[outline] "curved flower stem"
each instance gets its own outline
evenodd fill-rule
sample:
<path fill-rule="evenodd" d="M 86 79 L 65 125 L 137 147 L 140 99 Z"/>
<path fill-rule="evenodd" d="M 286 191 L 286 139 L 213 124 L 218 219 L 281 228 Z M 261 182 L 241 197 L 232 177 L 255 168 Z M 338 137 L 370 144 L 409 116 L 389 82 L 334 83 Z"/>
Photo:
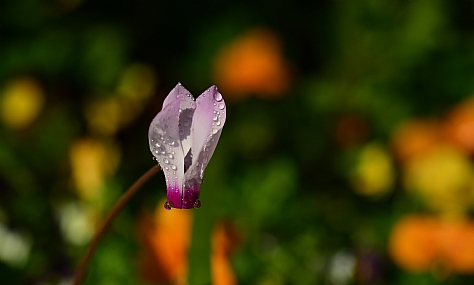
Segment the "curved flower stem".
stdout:
<path fill-rule="evenodd" d="M 152 177 L 161 170 L 160 165 L 155 165 L 145 173 L 130 187 L 127 190 L 122 196 L 106 217 L 102 226 L 95 236 L 86 252 L 83 257 L 75 273 L 73 280 L 73 285 L 80 285 L 90 260 L 92 257 L 99 243 L 104 235 L 108 229 L 111 223 L 118 214 L 122 209 L 140 188 Z"/>

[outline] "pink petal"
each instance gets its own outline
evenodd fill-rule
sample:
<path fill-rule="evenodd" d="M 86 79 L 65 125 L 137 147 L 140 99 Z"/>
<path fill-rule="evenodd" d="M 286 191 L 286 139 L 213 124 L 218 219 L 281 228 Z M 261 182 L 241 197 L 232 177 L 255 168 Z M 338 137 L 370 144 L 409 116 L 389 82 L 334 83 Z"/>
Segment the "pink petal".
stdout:
<path fill-rule="evenodd" d="M 184 158 L 190 147 L 191 120 L 196 105 L 193 96 L 179 83 L 169 94 L 164 101 L 162 110 L 156 115 L 151 124 L 149 130 L 149 143 L 151 152 L 156 158 L 163 170 L 166 179 L 168 198 L 171 207 L 182 208 L 182 202 L 184 179 Z"/>
<path fill-rule="evenodd" d="M 185 178 L 186 184 L 190 187 L 197 187 L 201 184 L 204 171 L 215 149 L 221 133 L 224 124 L 226 119 L 226 106 L 221 94 L 218 91 L 216 86 L 212 86 L 198 97 L 196 101 L 196 108 L 194 114 L 191 131 L 192 142 L 191 151 L 193 156 L 192 159 L 192 164 L 185 174 Z"/>

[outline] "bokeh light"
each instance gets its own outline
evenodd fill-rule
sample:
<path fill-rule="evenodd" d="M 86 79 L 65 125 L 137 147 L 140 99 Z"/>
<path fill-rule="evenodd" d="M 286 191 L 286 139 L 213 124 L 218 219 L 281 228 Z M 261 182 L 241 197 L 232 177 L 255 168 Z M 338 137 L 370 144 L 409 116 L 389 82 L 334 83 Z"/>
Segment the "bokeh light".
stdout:
<path fill-rule="evenodd" d="M 108 212 L 133 182 L 156 163 L 148 148 L 148 127 L 169 92 L 179 81 L 195 95 L 215 84 L 226 100 L 228 117 L 218 145 L 206 171 L 201 189 L 201 209 L 164 211 L 166 185 L 162 172 L 146 183 L 117 216 L 93 255 L 83 284 L 197 284 L 291 284 L 364 285 L 474 284 L 474 4 L 469 1 L 312 1 L 302 2 L 234 1 L 220 2 L 33 0 L 29 1 L 3 1 L 0 5 L 0 284 L 70 284 L 75 269 L 93 236 L 98 232 Z"/>

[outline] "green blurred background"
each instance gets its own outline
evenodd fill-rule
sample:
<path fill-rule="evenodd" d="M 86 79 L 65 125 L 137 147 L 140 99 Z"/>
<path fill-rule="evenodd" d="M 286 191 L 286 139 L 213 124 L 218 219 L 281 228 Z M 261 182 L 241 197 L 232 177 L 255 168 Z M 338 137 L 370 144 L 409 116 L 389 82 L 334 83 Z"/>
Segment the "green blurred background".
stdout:
<path fill-rule="evenodd" d="M 474 104 L 470 96 L 474 94 L 474 1 L 407 1 L 152 1 L 25 0 L 0 2 L 0 284 L 70 284 L 73 272 L 106 213 L 126 189 L 143 173 L 155 164 L 148 147 L 148 127 L 167 94 L 179 81 L 196 96 L 213 84 L 217 85 L 227 103 L 227 122 L 201 188 L 201 209 L 163 211 L 166 188 L 162 172 L 146 184 L 119 215 L 99 247 L 89 267 L 85 284 L 440 284 L 470 284 L 474 282 L 474 223 L 471 219 L 474 202 Z"/>

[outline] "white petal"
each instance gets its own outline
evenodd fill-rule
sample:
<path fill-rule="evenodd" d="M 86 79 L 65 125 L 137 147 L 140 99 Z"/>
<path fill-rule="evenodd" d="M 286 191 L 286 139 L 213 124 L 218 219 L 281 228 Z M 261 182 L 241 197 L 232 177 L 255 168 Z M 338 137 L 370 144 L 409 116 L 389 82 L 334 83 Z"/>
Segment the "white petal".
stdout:
<path fill-rule="evenodd" d="M 172 195 L 174 200 L 169 202 L 173 206 L 181 200 L 184 181 L 184 154 L 183 145 L 187 153 L 190 147 L 190 127 L 185 126 L 190 123 L 190 117 L 194 113 L 195 104 L 193 96 L 179 83 L 169 94 L 164 101 L 162 110 L 156 115 L 151 124 L 149 130 L 149 142 L 151 151 L 164 171 L 168 190 L 168 196 Z M 184 128 L 180 129 L 181 125 Z"/>

